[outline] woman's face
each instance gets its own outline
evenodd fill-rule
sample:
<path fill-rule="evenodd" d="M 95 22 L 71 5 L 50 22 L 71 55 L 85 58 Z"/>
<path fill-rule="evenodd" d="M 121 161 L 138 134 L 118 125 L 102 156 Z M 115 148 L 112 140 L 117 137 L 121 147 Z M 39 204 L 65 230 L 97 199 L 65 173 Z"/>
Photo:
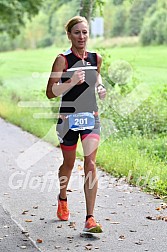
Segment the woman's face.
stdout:
<path fill-rule="evenodd" d="M 89 30 L 88 25 L 84 22 L 82 22 L 77 24 L 72 27 L 71 32 L 66 33 L 68 34 L 68 38 L 71 40 L 72 46 L 77 47 L 75 48 L 81 49 L 86 47 L 86 43 L 89 37 Z"/>

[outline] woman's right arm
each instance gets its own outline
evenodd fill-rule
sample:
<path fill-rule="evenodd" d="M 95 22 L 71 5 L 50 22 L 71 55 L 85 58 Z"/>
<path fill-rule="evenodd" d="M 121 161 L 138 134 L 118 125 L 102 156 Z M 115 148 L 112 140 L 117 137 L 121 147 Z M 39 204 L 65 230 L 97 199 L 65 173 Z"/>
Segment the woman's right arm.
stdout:
<path fill-rule="evenodd" d="M 70 88 L 71 88 L 70 81 L 68 82 L 66 82 L 60 85 L 59 82 L 60 79 L 62 75 L 63 71 L 65 68 L 65 58 L 63 56 L 59 55 L 58 55 L 53 64 L 52 69 L 48 82 L 46 90 L 46 96 L 50 99 L 56 97 L 60 95 L 64 92 Z"/>
<path fill-rule="evenodd" d="M 66 69 L 65 58 L 63 57 L 64 56 L 58 55 L 52 66 L 52 71 L 49 78 L 46 90 L 46 96 L 50 99 L 58 96 L 70 89 L 77 84 L 81 84 L 84 80 L 84 73 L 82 70 L 82 69 L 75 71 L 75 72 L 71 78 L 65 82 L 60 84 L 59 81 L 62 75 L 63 71 L 64 70 Z"/>

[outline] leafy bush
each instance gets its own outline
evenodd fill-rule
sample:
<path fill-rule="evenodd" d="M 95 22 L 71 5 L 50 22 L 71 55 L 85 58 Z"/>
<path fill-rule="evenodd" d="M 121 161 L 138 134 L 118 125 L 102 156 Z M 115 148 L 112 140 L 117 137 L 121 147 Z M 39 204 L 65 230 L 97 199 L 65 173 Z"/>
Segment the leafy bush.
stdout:
<path fill-rule="evenodd" d="M 4 32 L 0 34 L 0 46 L 1 44 L 0 49 L 0 51 L 4 51 L 13 50 L 14 48 L 14 47 L 13 43 L 11 39 L 7 33 Z"/>
<path fill-rule="evenodd" d="M 140 36 L 141 41 L 144 46 L 152 44 L 163 44 L 167 43 L 167 10 L 165 9 L 159 9 L 150 17 L 146 18 L 143 25 Z"/>
<path fill-rule="evenodd" d="M 37 48 L 42 48 L 47 47 L 52 45 L 53 43 L 52 39 L 50 35 L 47 36 L 42 39 L 38 41 L 37 42 Z"/>
<path fill-rule="evenodd" d="M 159 134 L 164 135 L 167 133 L 167 110 L 166 112 L 167 104 L 167 85 L 162 88 L 161 87 L 153 93 L 147 92 L 147 85 L 141 85 L 140 81 L 134 76 L 132 76 L 132 70 L 131 65 L 127 62 L 122 60 L 116 61 L 111 64 L 111 57 L 104 48 L 103 50 L 98 50 L 103 58 L 103 63 L 102 74 L 105 85 L 107 89 L 107 96 L 104 104 L 100 100 L 98 105 L 102 117 L 112 120 L 117 130 L 120 137 L 125 137 L 129 136 L 133 134 L 138 135 L 145 135 L 149 137 Z M 140 99 L 143 95 L 144 99 Z"/>
<path fill-rule="evenodd" d="M 112 27 L 112 36 L 114 37 L 121 36 L 125 35 L 125 27 L 126 23 L 127 15 L 125 8 L 122 6 L 123 7 L 119 7 L 116 11 L 114 15 L 114 17 Z"/>
<path fill-rule="evenodd" d="M 103 77 L 104 83 L 107 89 L 107 95 L 105 103 L 99 101 L 99 107 L 101 112 L 102 112 L 101 116 L 105 118 L 111 119 L 114 123 L 120 135 L 125 137 L 134 134 L 139 135 L 143 135 L 152 136 L 155 134 L 160 134 L 165 135 L 167 131 L 167 113 L 166 109 L 167 105 L 167 85 L 162 88 L 161 87 L 153 93 L 148 92 L 148 96 L 147 93 L 147 85 L 142 85 L 139 79 L 137 79 L 133 74 L 131 65 L 127 62 L 122 60 L 114 61 L 111 65 L 111 55 L 104 49 L 98 49 L 98 52 L 102 55 L 103 59 L 103 65 L 101 73 Z M 141 96 L 145 98 L 140 100 Z"/>
<path fill-rule="evenodd" d="M 123 0 L 113 0 L 113 4 L 116 5 L 121 5 L 123 2 Z"/>
<path fill-rule="evenodd" d="M 126 85 L 130 80 L 132 76 L 132 68 L 130 64 L 126 61 L 122 60 L 118 60 L 116 61 L 115 61 L 109 66 L 108 71 L 109 78 L 111 79 L 114 84 L 122 85 Z"/>
<path fill-rule="evenodd" d="M 133 105 L 135 106 L 134 100 L 132 99 L 132 104 L 130 103 L 131 101 L 126 98 L 128 96 L 130 100 L 132 96 L 124 95 L 124 96 L 116 91 L 114 88 L 112 91 L 108 91 L 108 96 L 105 103 L 99 103 L 101 113 L 103 117 L 111 119 L 114 123 L 121 137 L 125 137 L 133 134 L 138 135 L 146 135 L 152 137 L 156 134 L 166 135 L 167 131 L 167 124 L 166 126 L 167 118 L 167 114 L 166 110 L 167 104 L 167 100 L 165 96 L 166 88 L 165 86 L 164 89 L 156 93 L 157 94 L 152 94 L 138 106 L 133 111 Z M 138 99 L 138 97 L 135 98 Z"/>
<path fill-rule="evenodd" d="M 143 24 L 143 22 L 145 15 L 151 6 L 158 2 L 156 1 L 158 0 L 148 0 L 150 1 L 143 0 L 139 0 L 137 1 L 133 1 L 132 5 L 129 12 L 129 17 L 127 23 L 127 29 L 128 35 L 132 36 L 137 35 L 139 35 L 140 32 Z"/>

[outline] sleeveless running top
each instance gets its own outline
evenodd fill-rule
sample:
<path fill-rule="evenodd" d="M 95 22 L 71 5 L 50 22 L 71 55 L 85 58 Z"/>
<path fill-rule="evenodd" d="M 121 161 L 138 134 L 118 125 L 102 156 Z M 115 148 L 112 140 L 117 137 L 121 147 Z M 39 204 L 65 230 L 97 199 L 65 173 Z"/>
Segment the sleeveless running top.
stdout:
<path fill-rule="evenodd" d="M 70 49 L 63 54 L 61 54 L 66 60 L 66 69 L 63 73 L 61 79 L 62 83 L 66 81 L 71 78 L 75 71 L 82 67 L 83 71 L 85 71 L 85 82 L 79 85 L 76 85 L 62 95 L 60 108 L 59 110 L 60 114 L 67 114 L 83 112 L 97 112 L 98 110 L 96 99 L 95 90 L 95 84 L 97 80 L 97 54 L 92 52 L 86 52 L 86 56 L 83 61 L 76 55 L 74 53 L 71 49 Z"/>

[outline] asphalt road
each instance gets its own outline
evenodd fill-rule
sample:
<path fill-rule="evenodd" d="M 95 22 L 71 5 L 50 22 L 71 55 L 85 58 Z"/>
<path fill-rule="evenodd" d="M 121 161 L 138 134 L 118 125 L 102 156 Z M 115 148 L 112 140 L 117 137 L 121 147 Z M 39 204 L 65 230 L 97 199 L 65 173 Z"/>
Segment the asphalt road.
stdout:
<path fill-rule="evenodd" d="M 33 252 L 40 251 L 44 252 L 67 251 L 83 251 L 87 250 L 105 252 L 141 252 L 145 251 L 156 252 L 163 252 L 167 251 L 167 221 L 163 220 L 157 220 L 158 216 L 162 217 L 167 216 L 167 209 L 163 201 L 143 192 L 137 187 L 128 186 L 123 179 L 117 180 L 99 169 L 98 168 L 99 186 L 95 210 L 95 218 L 103 225 L 104 233 L 92 236 L 83 235 L 82 230 L 84 226 L 85 216 L 85 206 L 83 188 L 83 165 L 81 160 L 76 161 L 69 187 L 68 194 L 68 200 L 71 213 L 71 219 L 66 222 L 59 221 L 56 217 L 58 186 L 58 181 L 57 177 L 58 169 L 62 161 L 62 157 L 60 149 L 54 147 L 50 144 L 33 136 L 19 128 L 0 119 L 0 251 L 5 252 L 17 252 L 24 251 Z"/>

